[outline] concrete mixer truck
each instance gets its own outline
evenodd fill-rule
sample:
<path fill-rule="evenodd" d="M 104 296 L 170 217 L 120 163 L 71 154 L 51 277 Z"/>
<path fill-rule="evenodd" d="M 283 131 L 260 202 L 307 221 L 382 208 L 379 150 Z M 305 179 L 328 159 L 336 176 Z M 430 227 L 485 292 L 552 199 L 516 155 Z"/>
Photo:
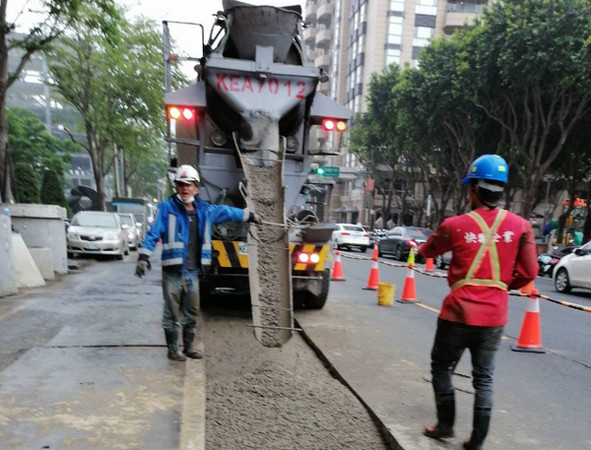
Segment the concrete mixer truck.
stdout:
<path fill-rule="evenodd" d="M 287 7 L 255 6 L 233 0 L 223 0 L 223 11 L 218 12 L 208 40 L 203 39 L 203 53 L 196 61 L 196 83 L 173 91 L 170 87 L 170 68 L 177 58 L 170 50 L 170 22 L 163 22 L 166 77 L 165 105 L 167 114 L 167 140 L 175 145 L 178 164 L 193 164 L 201 174 L 200 197 L 207 201 L 248 208 L 263 217 L 263 225 L 222 224 L 215 226 L 212 233 L 211 254 L 202 255 L 203 272 L 200 279 L 203 296 L 211 289 L 229 289 L 250 293 L 254 335 L 266 347 L 277 347 L 286 342 L 294 330 L 293 309 L 294 301 L 306 307 L 319 309 L 324 306 L 328 294 L 332 256 L 330 241 L 333 225 L 319 222 L 313 211 L 307 207 L 305 191 L 310 188 L 310 129 L 317 126 L 339 133 L 345 131 L 351 112 L 317 91 L 318 83 L 327 81 L 327 75 L 308 61 L 303 36 L 303 24 L 300 6 Z"/>

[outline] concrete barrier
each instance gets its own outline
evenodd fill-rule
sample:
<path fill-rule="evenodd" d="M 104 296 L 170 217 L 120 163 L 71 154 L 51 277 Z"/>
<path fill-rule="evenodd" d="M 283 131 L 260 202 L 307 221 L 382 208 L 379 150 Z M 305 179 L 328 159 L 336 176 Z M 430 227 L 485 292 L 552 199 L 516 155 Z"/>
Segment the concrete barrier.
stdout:
<path fill-rule="evenodd" d="M 12 242 L 11 222 L 10 218 L 0 214 L 0 297 L 15 294 L 17 293 L 17 286 L 15 269 L 14 254 Z"/>
<path fill-rule="evenodd" d="M 68 274 L 66 237 L 64 220 L 66 217 L 66 209 L 56 205 L 26 204 L 16 204 L 14 205 L 0 205 L 0 211 L 6 206 L 9 209 L 13 227 L 16 231 L 20 233 L 27 247 L 44 247 L 50 249 L 52 253 L 54 271 L 60 274 Z"/>
<path fill-rule="evenodd" d="M 24 241 L 19 233 L 12 233 L 12 243 L 14 251 L 15 261 L 16 280 L 18 288 L 29 288 L 45 286 L 45 282 Z"/>
<path fill-rule="evenodd" d="M 32 257 L 44 280 L 55 280 L 55 273 L 54 269 L 52 251 L 45 247 L 30 247 L 29 251 Z"/>

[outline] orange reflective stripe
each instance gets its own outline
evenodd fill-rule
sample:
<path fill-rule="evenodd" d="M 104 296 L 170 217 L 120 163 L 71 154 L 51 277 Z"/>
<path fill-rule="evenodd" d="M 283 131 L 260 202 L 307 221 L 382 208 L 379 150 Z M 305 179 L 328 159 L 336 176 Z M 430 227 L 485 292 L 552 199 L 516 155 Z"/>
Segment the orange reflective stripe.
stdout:
<path fill-rule="evenodd" d="M 508 286 L 500 280 L 500 265 L 497 248 L 494 239 L 497 230 L 500 226 L 506 215 L 506 210 L 499 210 L 499 211 L 490 229 L 485 221 L 479 214 L 474 211 L 470 212 L 468 215 L 473 218 L 480 229 L 486 236 L 473 261 L 464 279 L 458 281 L 451 286 L 452 290 L 464 285 L 483 285 L 500 288 L 506 290 Z M 492 279 L 481 279 L 473 278 L 473 276 L 480 266 L 488 249 L 492 272 Z"/>

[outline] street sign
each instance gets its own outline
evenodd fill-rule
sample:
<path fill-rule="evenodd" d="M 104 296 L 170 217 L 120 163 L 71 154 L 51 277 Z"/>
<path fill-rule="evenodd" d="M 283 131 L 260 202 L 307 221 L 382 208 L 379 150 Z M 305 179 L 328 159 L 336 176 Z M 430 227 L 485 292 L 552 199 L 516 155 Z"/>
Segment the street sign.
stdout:
<path fill-rule="evenodd" d="M 340 167 L 334 166 L 325 166 L 321 168 L 324 169 L 322 176 L 327 177 L 338 177 L 340 173 Z"/>

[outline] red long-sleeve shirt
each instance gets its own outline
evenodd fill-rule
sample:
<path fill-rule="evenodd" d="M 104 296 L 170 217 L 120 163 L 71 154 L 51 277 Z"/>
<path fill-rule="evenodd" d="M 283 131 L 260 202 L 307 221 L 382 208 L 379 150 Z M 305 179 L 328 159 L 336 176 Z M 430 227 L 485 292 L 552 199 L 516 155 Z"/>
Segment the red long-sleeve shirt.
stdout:
<path fill-rule="evenodd" d="M 507 289 L 519 289 L 535 278 L 538 272 L 537 255 L 534 235 L 530 222 L 508 211 L 496 232 L 493 240 L 498 254 L 500 281 L 507 285 Z M 448 282 L 450 286 L 465 279 L 486 235 L 474 219 L 467 214 L 447 218 L 419 249 L 419 253 L 425 257 L 433 257 L 449 251 L 454 252 L 448 271 Z M 443 302 L 440 318 L 451 321 L 480 326 L 501 326 L 507 323 L 508 290 L 495 287 L 468 283 L 452 289 Z M 488 249 L 484 254 L 480 265 L 473 274 L 473 278 L 492 280 L 494 258 Z M 483 208 L 476 210 L 490 228 L 498 213 L 498 209 L 489 210 Z"/>

